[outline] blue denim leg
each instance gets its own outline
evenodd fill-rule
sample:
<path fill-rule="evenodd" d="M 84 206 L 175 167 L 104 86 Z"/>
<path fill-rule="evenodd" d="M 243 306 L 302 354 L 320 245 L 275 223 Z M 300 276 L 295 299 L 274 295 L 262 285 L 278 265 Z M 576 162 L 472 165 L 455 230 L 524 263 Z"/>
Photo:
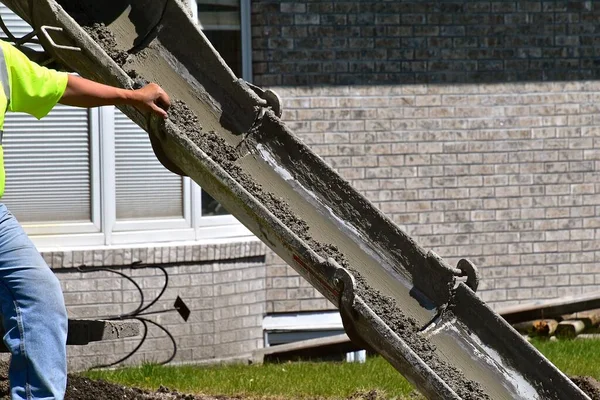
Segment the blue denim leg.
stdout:
<path fill-rule="evenodd" d="M 12 400 L 37 399 L 52 400 L 63 400 L 66 387 L 66 341 L 68 320 L 59 281 L 47 265 L 12 214 L 0 202 L 0 303 L 3 325 L 6 331 L 4 342 L 12 354 L 9 372 Z"/>

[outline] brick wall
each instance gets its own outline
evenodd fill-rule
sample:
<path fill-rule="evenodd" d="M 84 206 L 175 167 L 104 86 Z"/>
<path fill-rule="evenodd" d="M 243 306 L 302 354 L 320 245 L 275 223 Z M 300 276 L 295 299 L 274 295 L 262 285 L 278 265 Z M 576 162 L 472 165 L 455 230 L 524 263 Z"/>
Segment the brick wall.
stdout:
<path fill-rule="evenodd" d="M 45 258 L 54 270 L 61 282 L 70 318 L 99 318 L 118 315 L 134 310 L 139 306 L 140 296 L 134 285 L 113 273 L 103 271 L 93 272 L 82 272 L 72 267 L 85 263 L 88 271 L 93 267 L 111 268 L 130 276 L 142 287 L 147 304 L 158 295 L 163 287 L 165 279 L 161 271 L 155 268 L 132 269 L 126 265 L 136 261 L 163 266 L 168 273 L 169 285 L 161 300 L 147 311 L 172 310 L 175 299 L 180 296 L 192 311 L 187 323 L 175 312 L 146 316 L 170 330 L 177 343 L 177 355 L 173 362 L 196 362 L 239 357 L 263 346 L 262 320 L 265 313 L 266 287 L 265 249 L 261 242 L 220 245 L 190 246 L 45 253 Z M 95 342 L 85 346 L 68 346 L 70 370 L 79 370 L 116 361 L 136 347 L 140 338 Z M 168 336 L 149 323 L 149 335 L 145 343 L 125 364 L 139 364 L 143 362 L 159 362 L 168 359 L 172 353 L 172 346 Z"/>
<path fill-rule="evenodd" d="M 600 67 L 597 62 L 599 34 L 596 27 L 600 12 L 600 5 L 592 1 L 362 1 L 330 1 L 256 0 L 252 2 L 253 52 L 255 83 L 267 86 L 288 86 L 321 84 L 352 85 L 358 84 L 491 82 L 588 79 L 600 76 Z"/>
<path fill-rule="evenodd" d="M 596 2 L 562 1 L 497 2 L 367 1 L 342 2 L 308 1 L 254 1 L 253 32 L 255 83 L 275 88 L 284 99 L 284 119 L 297 134 L 341 174 L 426 248 L 431 248 L 452 263 L 465 256 L 475 260 L 484 278 L 479 289 L 482 297 L 496 306 L 598 290 L 600 279 L 599 254 L 600 158 L 599 81 L 594 44 L 600 40 L 596 25 L 600 11 Z M 277 291 L 268 287 L 269 310 L 298 310 L 301 305 L 290 302 L 291 292 L 301 286 L 276 257 L 268 256 L 268 276 L 279 274 Z"/>

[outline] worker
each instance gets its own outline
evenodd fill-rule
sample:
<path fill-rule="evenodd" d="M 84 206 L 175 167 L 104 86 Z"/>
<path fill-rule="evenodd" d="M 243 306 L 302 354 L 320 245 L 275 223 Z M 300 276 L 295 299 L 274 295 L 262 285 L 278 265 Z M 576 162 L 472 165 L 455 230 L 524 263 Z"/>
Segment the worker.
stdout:
<path fill-rule="evenodd" d="M 9 373 L 12 400 L 51 399 L 62 400 L 65 396 L 67 372 L 66 357 L 67 315 L 63 296 L 59 282 L 15 218 L 5 206 L 0 203 L 0 300 L 2 320 L 5 331 L 4 341 L 11 354 Z M 42 67 L 31 61 L 15 47 L 0 40 L 0 79 L 2 86 L 0 93 L 0 130 L 4 127 L 5 111 L 25 112 L 39 119 L 45 116 L 57 103 L 85 108 L 109 105 L 131 105 L 146 113 L 166 118 L 169 105 L 169 96 L 157 85 L 152 83 L 140 89 L 130 90 L 108 86 L 73 75 Z M 5 179 L 2 147 L 0 141 L 0 196 L 4 193 Z"/>

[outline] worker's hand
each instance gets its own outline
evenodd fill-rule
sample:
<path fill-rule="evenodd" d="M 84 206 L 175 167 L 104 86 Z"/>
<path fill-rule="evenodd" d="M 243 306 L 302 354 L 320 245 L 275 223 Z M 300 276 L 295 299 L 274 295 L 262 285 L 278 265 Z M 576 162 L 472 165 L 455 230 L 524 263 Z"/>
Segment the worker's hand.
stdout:
<path fill-rule="evenodd" d="M 126 104 L 134 106 L 139 109 L 154 113 L 165 119 L 167 118 L 167 111 L 170 105 L 169 97 L 161 87 L 156 84 L 151 83 L 137 90 L 132 90 L 114 87 L 95 82 L 72 74 L 69 74 L 68 79 L 67 86 L 64 93 L 59 102 L 66 105 L 81 107 L 95 107 L 109 105 L 117 105 Z"/>
<path fill-rule="evenodd" d="M 170 99 L 166 92 L 158 85 L 154 83 L 150 83 L 142 88 L 134 90 L 132 98 L 136 107 L 155 113 L 165 119 L 167 118 L 167 111 L 170 106 Z"/>

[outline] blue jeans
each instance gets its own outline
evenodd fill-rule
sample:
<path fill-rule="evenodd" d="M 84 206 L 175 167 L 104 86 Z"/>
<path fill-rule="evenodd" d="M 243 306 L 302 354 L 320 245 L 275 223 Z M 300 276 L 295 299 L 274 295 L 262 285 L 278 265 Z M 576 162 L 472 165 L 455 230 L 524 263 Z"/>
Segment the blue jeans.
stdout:
<path fill-rule="evenodd" d="M 66 387 L 66 341 L 68 320 L 61 288 L 59 282 L 15 218 L 8 210 L 5 205 L 0 203 L 0 303 L 3 325 L 6 333 L 3 339 L 5 344 L 12 354 L 9 372 L 12 400 L 30 399 L 63 400 Z"/>

